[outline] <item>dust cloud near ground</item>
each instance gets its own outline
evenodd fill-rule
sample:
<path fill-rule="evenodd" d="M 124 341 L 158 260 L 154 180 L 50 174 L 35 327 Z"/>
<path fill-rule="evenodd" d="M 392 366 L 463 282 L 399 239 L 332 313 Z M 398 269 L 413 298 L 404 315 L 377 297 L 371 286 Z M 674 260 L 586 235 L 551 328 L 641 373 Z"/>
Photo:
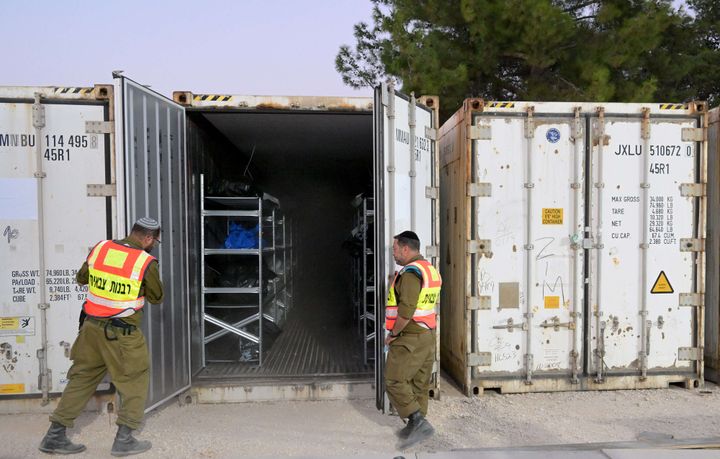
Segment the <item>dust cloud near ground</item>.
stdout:
<path fill-rule="evenodd" d="M 487 392 L 481 397 L 467 399 L 443 380 L 442 400 L 431 402 L 429 418 L 437 430 L 435 436 L 407 453 L 473 448 L 596 442 L 635 441 L 642 434 L 671 435 L 678 439 L 720 436 L 720 389 L 710 383 L 703 389 L 683 389 L 589 392 L 501 395 Z M 375 410 L 374 400 L 315 402 L 280 402 L 182 406 L 172 403 L 150 414 L 138 438 L 152 441 L 153 449 L 142 457 L 176 458 L 181 457 L 206 458 L 242 457 L 347 456 L 382 453 L 395 456 L 397 439 L 393 433 L 403 425 L 398 418 L 384 415 Z M 0 415 L 0 429 L 4 440 L 0 447 L 0 458 L 47 457 L 36 449 L 48 426 L 47 415 L 40 414 Z M 76 457 L 108 457 L 115 430 L 114 415 L 84 413 L 70 432 L 73 440 L 87 445 L 87 451 Z"/>

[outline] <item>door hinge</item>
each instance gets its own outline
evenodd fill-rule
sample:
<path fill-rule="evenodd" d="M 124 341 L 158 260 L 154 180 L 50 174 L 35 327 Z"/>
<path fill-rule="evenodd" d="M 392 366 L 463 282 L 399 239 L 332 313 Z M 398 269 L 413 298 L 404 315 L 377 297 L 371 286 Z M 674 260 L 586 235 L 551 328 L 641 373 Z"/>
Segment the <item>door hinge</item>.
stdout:
<path fill-rule="evenodd" d="M 117 195 L 116 188 L 116 184 L 87 184 L 87 196 L 92 197 L 102 197 L 115 196 Z"/>
<path fill-rule="evenodd" d="M 700 307 L 704 306 L 704 295 L 700 293 L 679 293 L 679 306 L 684 307 Z"/>
<path fill-rule="evenodd" d="M 678 360 L 687 361 L 697 361 L 702 360 L 703 355 L 703 348 L 695 347 L 679 347 L 678 350 Z"/>
<path fill-rule="evenodd" d="M 433 246 L 426 246 L 425 253 L 427 258 L 428 257 L 439 257 L 439 247 L 435 245 L 431 245 Z"/>
<path fill-rule="evenodd" d="M 467 197 L 492 197 L 492 184 L 487 182 L 482 182 L 480 183 L 467 183 Z"/>
<path fill-rule="evenodd" d="M 535 135 L 534 109 L 534 106 L 526 108 L 527 117 L 524 124 L 524 130 L 525 138 L 529 139 L 534 137 Z"/>
<path fill-rule="evenodd" d="M 426 187 L 425 190 L 425 197 L 431 199 L 438 199 L 439 195 L 439 187 Z"/>
<path fill-rule="evenodd" d="M 468 245 L 467 252 L 471 254 L 479 254 L 484 255 L 489 258 L 491 258 L 493 254 L 491 250 L 491 241 L 482 239 L 480 240 L 472 240 L 468 241 Z"/>
<path fill-rule="evenodd" d="M 682 197 L 701 197 L 706 196 L 706 183 L 682 183 L 680 189 Z"/>
<path fill-rule="evenodd" d="M 109 134 L 114 132 L 114 123 L 110 121 L 86 121 L 86 133 L 91 134 Z"/>
<path fill-rule="evenodd" d="M 650 108 L 642 108 L 642 114 L 643 116 L 641 126 L 641 139 L 650 139 L 651 134 L 650 113 Z"/>
<path fill-rule="evenodd" d="M 470 296 L 466 298 L 467 310 L 491 310 L 491 296 L 484 296 L 474 297 Z"/>
<path fill-rule="evenodd" d="M 472 125 L 469 130 L 468 137 L 471 140 L 492 140 L 491 126 L 482 126 Z"/>
<path fill-rule="evenodd" d="M 426 125 L 425 130 L 425 137 L 429 139 L 434 141 L 437 140 L 437 130 Z"/>
<path fill-rule="evenodd" d="M 705 239 L 687 238 L 680 238 L 680 252 L 705 252 Z"/>
<path fill-rule="evenodd" d="M 683 128 L 681 132 L 681 140 L 684 142 L 701 142 L 706 140 L 707 134 L 706 130 L 703 128 Z"/>
<path fill-rule="evenodd" d="M 467 354 L 467 366 L 490 366 L 492 361 L 492 354 L 489 352 L 479 352 L 475 353 L 471 353 Z"/>
<path fill-rule="evenodd" d="M 32 119 L 33 127 L 37 128 L 41 128 L 45 127 L 46 123 L 45 113 L 45 109 L 44 105 L 40 101 L 40 97 L 36 92 L 36 100 L 32 107 Z"/>

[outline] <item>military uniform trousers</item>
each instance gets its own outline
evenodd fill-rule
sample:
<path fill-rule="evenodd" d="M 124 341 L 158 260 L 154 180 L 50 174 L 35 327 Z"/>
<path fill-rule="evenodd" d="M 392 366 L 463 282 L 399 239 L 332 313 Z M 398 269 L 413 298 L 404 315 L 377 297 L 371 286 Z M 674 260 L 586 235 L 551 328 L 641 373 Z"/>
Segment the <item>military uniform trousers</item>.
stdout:
<path fill-rule="evenodd" d="M 386 363 L 385 380 L 386 390 L 390 401 L 397 411 L 400 417 L 405 418 L 419 410 L 423 415 L 427 415 L 429 394 L 429 386 L 435 355 L 435 331 L 416 334 L 404 333 L 390 343 Z"/>
<path fill-rule="evenodd" d="M 149 383 L 149 356 L 145 339 L 140 329 L 136 328 L 129 333 L 111 325 L 106 327 L 106 321 L 87 318 L 84 323 L 72 347 L 70 358 L 74 361 L 68 373 L 69 382 L 56 409 L 50 416 L 50 420 L 72 428 L 74 421 L 84 408 L 107 372 L 120 395 L 117 425 L 125 425 L 134 430 L 140 428 L 143 418 Z"/>

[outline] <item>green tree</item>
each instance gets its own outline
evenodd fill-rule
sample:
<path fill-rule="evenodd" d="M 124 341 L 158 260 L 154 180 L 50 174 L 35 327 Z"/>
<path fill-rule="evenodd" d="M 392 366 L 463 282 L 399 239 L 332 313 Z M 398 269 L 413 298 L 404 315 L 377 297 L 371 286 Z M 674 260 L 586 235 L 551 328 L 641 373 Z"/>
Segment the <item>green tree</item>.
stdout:
<path fill-rule="evenodd" d="M 346 84 L 355 87 L 372 86 L 390 77 L 400 80 L 404 91 L 440 95 L 443 107 L 456 108 L 464 98 L 472 96 L 495 100 L 660 101 L 682 101 L 700 98 L 715 100 L 719 93 L 716 72 L 719 67 L 719 7 L 716 0 L 689 0 L 687 7 L 676 10 L 670 0 L 373 0 L 373 26 L 362 23 L 355 25 L 356 46 L 341 46 L 335 65 Z"/>

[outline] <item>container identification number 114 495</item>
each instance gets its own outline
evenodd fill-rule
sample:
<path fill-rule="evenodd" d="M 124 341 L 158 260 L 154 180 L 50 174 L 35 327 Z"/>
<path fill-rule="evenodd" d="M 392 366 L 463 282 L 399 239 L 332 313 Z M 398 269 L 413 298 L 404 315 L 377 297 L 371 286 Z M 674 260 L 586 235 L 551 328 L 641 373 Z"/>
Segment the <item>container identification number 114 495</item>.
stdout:
<path fill-rule="evenodd" d="M 44 158 L 48 161 L 70 161 L 71 157 L 71 149 L 97 148 L 97 136 L 93 135 L 60 135 L 46 135 L 45 140 L 47 147 L 44 152 Z"/>

